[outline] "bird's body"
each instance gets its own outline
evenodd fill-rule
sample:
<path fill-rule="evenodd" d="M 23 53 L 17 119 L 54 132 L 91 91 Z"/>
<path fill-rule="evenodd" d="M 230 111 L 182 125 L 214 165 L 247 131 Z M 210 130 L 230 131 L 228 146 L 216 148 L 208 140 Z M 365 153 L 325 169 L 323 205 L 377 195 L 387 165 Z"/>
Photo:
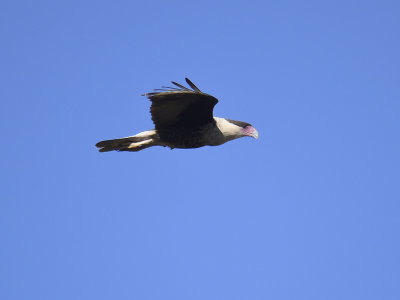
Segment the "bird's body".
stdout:
<path fill-rule="evenodd" d="M 193 90 L 191 90 L 177 83 L 171 82 L 180 88 L 164 88 L 159 91 L 145 94 L 152 103 L 150 110 L 155 129 L 142 132 L 136 135 L 124 138 L 102 141 L 96 144 L 100 152 L 105 152 L 114 150 L 123 151 L 139 151 L 152 146 L 161 146 L 186 149 L 191 148 L 197 148 L 208 145 L 213 146 L 220 145 L 230 140 L 245 136 L 258 137 L 258 132 L 249 124 L 244 122 L 215 117 L 212 114 L 213 108 L 218 100 L 212 96 L 201 92 L 187 77 L 186 81 Z"/>

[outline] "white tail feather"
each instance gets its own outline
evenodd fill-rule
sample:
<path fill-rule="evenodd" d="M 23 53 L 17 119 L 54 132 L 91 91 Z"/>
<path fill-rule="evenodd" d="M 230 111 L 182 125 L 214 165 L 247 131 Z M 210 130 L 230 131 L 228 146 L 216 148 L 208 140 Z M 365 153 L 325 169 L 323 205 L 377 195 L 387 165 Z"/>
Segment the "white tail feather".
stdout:
<path fill-rule="evenodd" d="M 139 151 L 149 147 L 159 145 L 158 143 L 159 139 L 157 134 L 155 130 L 145 131 L 140 133 L 136 135 L 123 138 L 102 141 L 96 144 L 96 147 L 100 148 L 98 152 L 106 152 L 115 150 L 120 151 Z"/>

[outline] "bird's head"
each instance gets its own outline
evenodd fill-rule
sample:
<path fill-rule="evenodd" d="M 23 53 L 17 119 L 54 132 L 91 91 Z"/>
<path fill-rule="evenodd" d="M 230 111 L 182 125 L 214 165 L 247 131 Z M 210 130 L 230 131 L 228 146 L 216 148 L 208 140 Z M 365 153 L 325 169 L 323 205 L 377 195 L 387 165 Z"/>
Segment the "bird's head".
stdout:
<path fill-rule="evenodd" d="M 250 124 L 245 122 L 227 119 L 218 118 L 214 117 L 214 119 L 217 121 L 217 125 L 221 131 L 227 139 L 228 140 L 234 139 L 247 136 L 252 137 L 256 139 L 258 138 L 258 133 L 256 129 Z"/>

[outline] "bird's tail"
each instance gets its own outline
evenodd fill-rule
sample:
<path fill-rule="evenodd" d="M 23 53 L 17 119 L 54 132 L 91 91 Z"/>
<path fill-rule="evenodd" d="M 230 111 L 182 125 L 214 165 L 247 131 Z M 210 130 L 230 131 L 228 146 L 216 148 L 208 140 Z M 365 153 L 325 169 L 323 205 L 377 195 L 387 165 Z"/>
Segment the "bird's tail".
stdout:
<path fill-rule="evenodd" d="M 150 130 L 148 131 L 142 132 L 136 135 L 123 138 L 102 141 L 98 142 L 95 146 L 99 148 L 99 152 L 106 152 L 115 150 L 120 151 L 132 151 L 134 152 L 142 150 L 146 148 L 158 145 L 158 135 L 155 130 Z"/>

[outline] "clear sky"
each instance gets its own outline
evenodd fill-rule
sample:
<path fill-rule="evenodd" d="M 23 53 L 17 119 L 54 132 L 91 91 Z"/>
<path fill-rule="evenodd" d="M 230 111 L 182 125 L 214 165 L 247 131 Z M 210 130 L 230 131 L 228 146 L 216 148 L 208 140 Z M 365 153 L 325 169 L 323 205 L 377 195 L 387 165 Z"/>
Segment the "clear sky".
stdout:
<path fill-rule="evenodd" d="M 400 299 L 400 20 L 400 3 L 396 1 L 6 1 L 0 3 L 1 157 L 0 246 L 0 299 L 97 299 L 208 299 L 350 299 Z M 173 81 L 183 83 L 187 76 L 201 89 L 220 99 L 213 114 L 251 123 L 260 133 L 259 139 L 243 138 L 218 147 L 184 150 L 156 147 L 136 153 L 98 153 L 93 145 L 100 140 L 127 136 L 152 128 L 148 100 L 140 95 Z"/>

